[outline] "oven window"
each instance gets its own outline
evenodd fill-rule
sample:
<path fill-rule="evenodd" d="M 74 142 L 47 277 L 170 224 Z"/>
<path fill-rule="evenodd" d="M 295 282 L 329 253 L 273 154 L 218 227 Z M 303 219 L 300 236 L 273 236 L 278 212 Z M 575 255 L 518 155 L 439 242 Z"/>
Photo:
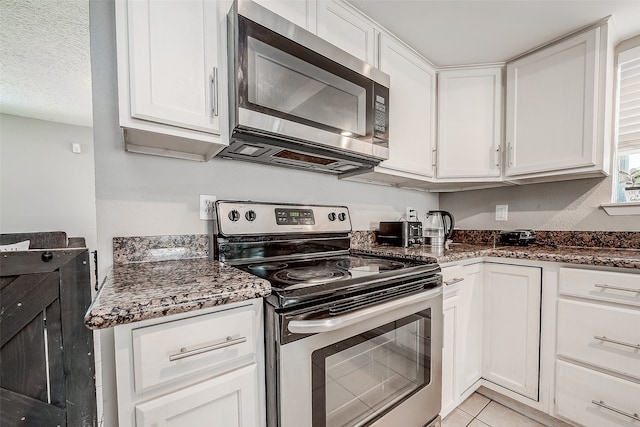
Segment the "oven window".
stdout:
<path fill-rule="evenodd" d="M 379 418 L 409 396 L 428 385 L 431 380 L 431 348 L 430 344 L 431 330 L 431 308 L 312 352 L 313 427 L 364 426 Z"/>

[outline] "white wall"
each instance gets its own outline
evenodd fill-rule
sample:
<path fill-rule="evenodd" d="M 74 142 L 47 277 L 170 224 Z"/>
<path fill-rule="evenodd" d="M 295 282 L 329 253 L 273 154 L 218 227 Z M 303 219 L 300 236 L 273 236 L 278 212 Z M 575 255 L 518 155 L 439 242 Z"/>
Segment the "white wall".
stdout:
<path fill-rule="evenodd" d="M 0 114 L 0 229 L 1 233 L 47 231 L 65 231 L 69 237 L 84 237 L 90 250 L 96 249 L 96 219 L 94 169 L 93 134 L 92 128 Z M 76 154 L 71 151 L 72 142 L 81 144 L 82 154 Z"/>
<path fill-rule="evenodd" d="M 509 187 L 453 193 L 441 193 L 440 198 L 440 207 L 453 213 L 456 219 L 456 226 L 463 229 L 502 229 L 531 228 L 539 230 L 590 231 L 640 231 L 640 216 L 608 216 L 599 205 L 611 202 L 611 177 Z M 508 204 L 508 222 L 495 222 L 495 208 L 496 204 Z"/>

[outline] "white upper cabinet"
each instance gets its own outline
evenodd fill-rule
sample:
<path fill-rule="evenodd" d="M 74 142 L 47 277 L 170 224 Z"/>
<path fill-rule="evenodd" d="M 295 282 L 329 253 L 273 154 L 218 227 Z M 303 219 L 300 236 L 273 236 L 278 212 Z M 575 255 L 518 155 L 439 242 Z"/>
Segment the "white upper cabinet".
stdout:
<path fill-rule="evenodd" d="M 444 70 L 438 73 L 438 134 L 437 157 L 437 177 L 449 179 L 462 178 L 466 179 L 487 178 L 499 179 L 501 174 L 502 84 L 502 67 Z"/>
<path fill-rule="evenodd" d="M 433 177 L 433 153 L 435 137 L 435 93 L 436 71 L 431 64 L 393 37 L 383 33 L 380 37 L 380 49 L 379 68 L 390 76 L 390 97 L 389 106 L 390 110 L 389 127 L 389 159 L 381 163 L 381 167 L 411 174 L 418 177 L 429 178 Z"/>
<path fill-rule="evenodd" d="M 374 53 L 375 51 L 375 36 L 374 27 L 372 23 L 359 13 L 353 11 L 342 3 L 340 3 L 330 0 L 318 0 L 317 5 L 317 35 L 320 37 L 363 61 L 373 64 L 375 63 Z"/>
<path fill-rule="evenodd" d="M 219 26 L 216 2 L 203 0 L 181 1 L 173 0 L 125 1 L 116 1 L 116 17 L 120 118 L 121 126 L 132 131 L 125 139 L 128 150 L 204 160 L 208 159 L 220 149 L 220 116 L 221 111 L 220 80 L 225 69 L 219 69 Z M 154 132 L 152 138 L 136 131 Z M 218 144 L 197 143 L 193 141 L 213 142 Z"/>
<path fill-rule="evenodd" d="M 607 174 L 609 170 L 609 151 L 611 140 L 610 115 L 610 83 L 612 74 L 610 48 L 609 25 L 605 24 L 592 30 L 572 37 L 509 63 L 507 67 L 507 95 L 506 118 L 507 163 L 506 178 L 553 177 L 560 179 Z"/>
<path fill-rule="evenodd" d="M 304 28 L 313 33 L 315 33 L 315 19 L 314 10 L 315 0 L 253 0 L 257 3 L 277 14 L 298 26 Z"/>

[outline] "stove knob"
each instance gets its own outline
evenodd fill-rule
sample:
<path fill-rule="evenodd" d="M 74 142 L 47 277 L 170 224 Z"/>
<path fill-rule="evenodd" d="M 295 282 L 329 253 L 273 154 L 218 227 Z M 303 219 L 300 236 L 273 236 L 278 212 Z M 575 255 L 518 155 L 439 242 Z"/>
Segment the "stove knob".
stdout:
<path fill-rule="evenodd" d="M 250 210 L 246 212 L 245 215 L 246 220 L 250 221 L 250 222 L 255 220 L 256 218 L 256 213 L 252 210 Z"/>
<path fill-rule="evenodd" d="M 345 221 L 346 219 L 346 214 L 343 212 L 338 214 L 338 219 L 341 221 Z"/>
<path fill-rule="evenodd" d="M 240 214 L 237 210 L 233 209 L 235 210 L 230 211 L 228 215 L 229 219 L 233 222 L 235 222 L 239 220 L 240 218 Z"/>
<path fill-rule="evenodd" d="M 336 219 L 336 213 L 332 212 L 328 214 L 328 219 L 331 221 L 335 221 Z"/>

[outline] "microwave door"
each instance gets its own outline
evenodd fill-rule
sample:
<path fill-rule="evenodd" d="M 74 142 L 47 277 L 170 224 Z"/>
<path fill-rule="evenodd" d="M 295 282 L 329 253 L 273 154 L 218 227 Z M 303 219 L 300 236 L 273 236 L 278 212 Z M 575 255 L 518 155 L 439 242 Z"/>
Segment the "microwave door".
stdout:
<path fill-rule="evenodd" d="M 308 141 L 338 150 L 345 150 L 371 157 L 378 157 L 378 147 L 374 142 L 374 93 L 376 85 L 371 79 L 248 19 L 238 15 L 238 49 L 236 77 L 239 126 L 290 138 L 294 140 Z"/>
<path fill-rule="evenodd" d="M 281 113 L 288 119 L 320 125 L 330 131 L 334 129 L 350 135 L 364 136 L 366 132 L 366 98 L 367 92 L 365 88 L 293 56 L 261 41 L 250 37 L 247 42 L 248 55 L 247 72 L 247 100 L 249 104 Z"/>

